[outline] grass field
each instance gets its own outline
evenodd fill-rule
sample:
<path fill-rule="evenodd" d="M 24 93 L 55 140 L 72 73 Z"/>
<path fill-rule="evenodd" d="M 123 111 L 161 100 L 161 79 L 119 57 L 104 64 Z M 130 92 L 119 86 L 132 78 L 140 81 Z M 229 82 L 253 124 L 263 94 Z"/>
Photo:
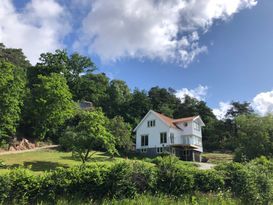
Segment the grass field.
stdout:
<path fill-rule="evenodd" d="M 196 193 L 195 195 L 180 197 L 173 197 L 161 195 L 153 195 L 153 196 L 145 194 L 146 195 L 140 195 L 132 199 L 123 199 L 119 200 L 115 199 L 103 199 L 100 201 L 92 201 L 80 199 L 70 199 L 64 198 L 65 199 L 60 199 L 55 203 L 58 205 L 75 205 L 73 204 L 82 205 L 86 205 L 90 204 L 95 205 L 236 205 L 243 204 L 240 201 L 225 194 L 226 193 L 216 195 L 211 193 L 207 194 L 202 194 Z M 47 202 L 40 202 L 39 205 L 47 205 Z"/>
<path fill-rule="evenodd" d="M 52 149 L 42 149 L 44 150 L 39 150 L 31 152 L 12 154 L 4 155 L 0 156 L 0 161 L 2 160 L 6 164 L 6 168 L 0 168 L 0 173 L 6 173 L 10 169 L 21 166 L 27 168 L 36 173 L 40 173 L 44 171 L 48 171 L 56 169 L 58 167 L 71 167 L 76 165 L 80 165 L 82 163 L 79 159 L 72 157 L 72 152 L 63 152 Z M 224 162 L 232 161 L 233 155 L 229 154 L 217 153 L 204 153 L 203 157 L 204 156 L 210 160 L 207 162 L 218 164 Z M 98 152 L 86 163 L 88 164 L 96 162 L 97 163 L 101 163 L 110 162 L 123 159 L 119 157 L 116 157 L 113 159 L 106 155 L 102 152 Z M 192 165 L 194 164 L 188 163 Z M 183 162 L 186 163 L 188 162 Z"/>
<path fill-rule="evenodd" d="M 3 160 L 7 167 L 8 168 L 14 168 L 20 166 L 26 167 L 33 171 L 38 173 L 44 171 L 54 170 L 58 167 L 69 167 L 82 164 L 81 163 L 80 159 L 76 159 L 73 157 L 71 152 L 60 152 L 56 150 L 52 149 L 45 149 L 31 152 L 4 155 L 0 156 L 0 160 Z M 108 156 L 101 152 L 97 152 L 87 164 L 95 162 L 99 163 L 100 162 L 110 162 L 116 160 L 120 160 L 120 158 L 116 158 L 112 159 Z M 0 168 L 0 173 L 4 173 L 8 171 L 8 169 Z"/>
<path fill-rule="evenodd" d="M 207 158 L 208 159 L 208 163 L 218 164 L 221 163 L 225 162 L 229 162 L 233 161 L 234 156 L 232 155 L 234 154 L 222 153 L 214 152 L 216 153 L 203 153 L 203 155 L 202 156 Z"/>

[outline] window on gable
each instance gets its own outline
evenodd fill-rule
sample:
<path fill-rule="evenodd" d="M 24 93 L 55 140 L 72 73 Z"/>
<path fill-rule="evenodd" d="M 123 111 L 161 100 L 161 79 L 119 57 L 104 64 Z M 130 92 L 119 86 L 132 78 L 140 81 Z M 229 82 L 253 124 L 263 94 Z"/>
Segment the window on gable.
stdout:
<path fill-rule="evenodd" d="M 148 146 L 148 135 L 142 135 L 141 138 L 141 146 Z"/>
<path fill-rule="evenodd" d="M 155 127 L 155 120 L 151 120 L 147 122 L 147 126 L 150 127 Z"/>
<path fill-rule="evenodd" d="M 160 143 L 163 144 L 163 143 L 167 143 L 167 133 L 166 132 L 162 132 L 161 134 L 160 132 Z"/>

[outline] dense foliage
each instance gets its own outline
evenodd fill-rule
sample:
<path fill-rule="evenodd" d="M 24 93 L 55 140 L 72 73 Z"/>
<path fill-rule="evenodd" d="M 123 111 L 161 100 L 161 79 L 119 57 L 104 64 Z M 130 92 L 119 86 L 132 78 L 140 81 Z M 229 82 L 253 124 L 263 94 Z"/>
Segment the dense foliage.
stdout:
<path fill-rule="evenodd" d="M 111 123 L 106 123 L 105 127 L 114 137 L 119 151 L 128 151 L 134 142 L 132 130 L 149 110 L 152 109 L 173 118 L 179 118 L 200 115 L 206 125 L 203 129 L 203 144 L 205 151 L 223 150 L 236 151 L 242 156 L 248 155 L 247 160 L 256 156 L 248 154 L 247 146 L 252 147 L 252 138 L 258 136 L 260 147 L 257 156 L 263 155 L 271 155 L 270 145 L 266 145 L 271 136 L 271 131 L 263 126 L 254 126 L 263 133 L 246 131 L 248 120 L 243 120 L 240 116 L 253 116 L 253 110 L 248 102 L 231 102 L 231 107 L 227 112 L 224 119 L 217 119 L 212 110 L 207 106 L 206 102 L 198 100 L 189 96 L 185 96 L 181 99 L 177 98 L 175 89 L 169 88 L 161 88 L 157 86 L 146 91 L 135 89 L 132 93 L 125 81 L 115 79 L 111 80 L 103 73 L 99 73 L 95 65 L 90 58 L 74 53 L 70 55 L 64 50 L 57 50 L 53 53 L 43 53 L 36 65 L 30 65 L 21 49 L 12 49 L 0 44 L 0 142 L 5 143 L 15 136 L 29 138 L 34 140 L 49 139 L 57 143 L 67 129 L 67 122 L 73 118 L 76 109 L 74 105 L 84 101 L 89 101 L 96 109 L 100 108 Z M 272 121 L 267 121 L 267 127 L 272 127 Z M 256 116 L 258 122 L 260 118 Z"/>
<path fill-rule="evenodd" d="M 260 117 L 253 115 L 242 115 L 235 119 L 238 126 L 237 131 L 238 138 L 237 141 L 237 148 L 235 151 L 235 161 L 248 161 L 257 157 L 264 156 L 273 157 L 273 116 Z"/>
<path fill-rule="evenodd" d="M 75 167 L 67 169 L 59 169 L 40 175 L 34 175 L 26 170 L 20 169 L 16 169 L 4 175 L 0 175 L 0 202 L 12 203 L 33 203 L 40 200 L 49 201 L 53 202 L 60 197 L 64 197 L 69 196 L 70 198 L 80 196 L 86 199 L 101 199 L 106 197 L 119 199 L 124 198 L 132 198 L 140 194 L 146 193 L 151 194 L 161 194 L 178 197 L 192 195 L 197 191 L 203 193 L 218 193 L 229 192 L 234 196 L 242 200 L 246 204 L 267 204 L 273 200 L 273 174 L 271 171 L 273 167 L 273 162 L 263 158 L 257 159 L 244 165 L 237 163 L 231 163 L 220 165 L 214 170 L 204 171 L 181 163 L 175 158 L 167 157 L 165 158 L 158 158 L 156 165 L 150 163 L 138 161 L 123 161 L 104 164 L 95 164 L 88 166 Z"/>
<path fill-rule="evenodd" d="M 108 122 L 106 117 L 104 115 L 100 110 L 95 110 L 91 111 L 79 111 L 77 115 L 75 116 L 74 125 L 73 125 L 65 130 L 63 136 L 59 139 L 62 146 L 72 151 L 80 157 L 84 164 L 88 158 L 92 156 L 96 152 L 93 150 L 97 150 L 100 148 L 105 148 L 109 154 L 113 155 L 113 154 L 117 153 L 115 147 L 115 141 L 113 135 L 105 128 Z"/>

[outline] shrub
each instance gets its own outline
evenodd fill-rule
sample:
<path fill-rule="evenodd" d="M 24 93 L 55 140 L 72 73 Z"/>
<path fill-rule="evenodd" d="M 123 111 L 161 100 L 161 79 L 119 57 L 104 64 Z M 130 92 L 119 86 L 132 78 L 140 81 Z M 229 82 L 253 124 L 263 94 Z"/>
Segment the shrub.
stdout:
<path fill-rule="evenodd" d="M 202 192 L 214 192 L 222 190 L 224 187 L 224 180 L 223 176 L 219 174 L 220 173 L 214 170 L 199 171 L 198 169 L 194 175 L 195 189 Z"/>
<path fill-rule="evenodd" d="M 229 164 L 224 164 L 216 168 L 224 174 L 226 188 L 231 190 L 235 195 L 239 197 L 247 203 L 252 203 L 256 204 L 258 199 L 260 198 L 259 193 L 257 189 L 257 185 L 254 180 L 253 177 L 249 171 L 243 164 L 235 163 L 227 163 Z"/>
<path fill-rule="evenodd" d="M 219 194 L 226 190 L 242 200 L 245 204 L 268 204 L 273 201 L 273 162 L 265 158 L 261 158 L 254 160 L 247 164 L 231 163 L 219 165 L 215 170 L 200 171 L 195 167 L 181 162 L 175 157 L 168 156 L 155 159 L 156 165 L 150 163 L 130 160 L 106 164 L 94 164 L 91 166 L 82 166 L 65 169 L 61 168 L 54 171 L 48 172 L 40 176 L 34 175 L 29 171 L 21 168 L 15 169 L 4 175 L 0 175 L 0 203 L 8 204 L 13 203 L 18 204 L 36 203 L 40 201 L 49 201 L 53 203 L 60 198 L 64 198 L 77 199 L 77 197 L 83 198 L 87 200 L 91 199 L 114 198 L 132 198 L 140 194 L 160 194 L 172 196 L 185 196 L 197 191 L 202 193 L 207 192 L 215 192 Z"/>
<path fill-rule="evenodd" d="M 11 191 L 11 182 L 9 178 L 10 177 L 8 177 L 5 175 L 0 175 L 0 186 L 1 184 L 0 189 L 0 204 L 1 204 L 5 201 L 6 201 Z"/>
<path fill-rule="evenodd" d="M 168 194 L 179 196 L 181 196 L 185 194 L 193 191 L 194 183 L 194 179 L 193 175 L 195 168 L 189 167 L 186 166 L 178 163 L 178 158 L 170 156 L 168 157 L 163 158 L 158 162 L 157 179 L 157 189 L 162 192 Z"/>
<path fill-rule="evenodd" d="M 105 181 L 105 174 L 108 170 L 108 168 L 104 166 L 93 165 L 91 166 L 85 166 L 75 167 L 67 169 L 63 168 L 60 168 L 52 172 L 47 174 L 43 179 L 41 186 L 42 191 L 40 197 L 44 198 L 45 197 L 55 200 L 59 196 L 75 194 L 77 195 L 81 195 L 85 197 L 90 197 L 97 198 L 102 196 L 103 190 L 103 185 Z"/>
<path fill-rule="evenodd" d="M 116 164 L 112 167 L 107 175 L 106 184 L 105 190 L 108 190 L 108 196 L 111 197 L 121 198 L 128 197 L 133 197 L 139 193 L 143 193 L 148 190 L 152 190 L 154 184 L 154 180 L 155 176 L 154 175 L 155 171 L 149 164 L 141 162 L 133 161 L 128 162 L 121 162 Z"/>
<path fill-rule="evenodd" d="M 9 193 L 7 199 L 9 201 L 24 203 L 35 200 L 36 197 L 39 191 L 40 186 L 39 181 L 40 183 L 40 177 L 36 176 L 35 176 L 29 171 L 25 169 L 20 168 L 16 168 L 18 169 L 13 170 L 8 174 L 6 176 L 8 181 L 9 189 Z"/>

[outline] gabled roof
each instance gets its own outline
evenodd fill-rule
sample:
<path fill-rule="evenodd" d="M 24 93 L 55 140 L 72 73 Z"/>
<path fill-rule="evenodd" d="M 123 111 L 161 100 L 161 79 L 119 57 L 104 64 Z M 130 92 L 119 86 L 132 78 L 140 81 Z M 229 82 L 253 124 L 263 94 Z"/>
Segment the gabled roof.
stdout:
<path fill-rule="evenodd" d="M 141 121 L 134 130 L 135 131 L 148 115 L 148 114 L 152 112 L 153 113 L 157 116 L 166 124 L 170 127 L 181 129 L 176 125 L 179 123 L 187 122 L 192 121 L 197 119 L 201 122 L 201 126 L 203 126 L 205 125 L 202 120 L 200 116 L 195 116 L 183 118 L 175 119 L 168 117 L 160 113 L 156 112 L 152 110 L 150 110 Z"/>

